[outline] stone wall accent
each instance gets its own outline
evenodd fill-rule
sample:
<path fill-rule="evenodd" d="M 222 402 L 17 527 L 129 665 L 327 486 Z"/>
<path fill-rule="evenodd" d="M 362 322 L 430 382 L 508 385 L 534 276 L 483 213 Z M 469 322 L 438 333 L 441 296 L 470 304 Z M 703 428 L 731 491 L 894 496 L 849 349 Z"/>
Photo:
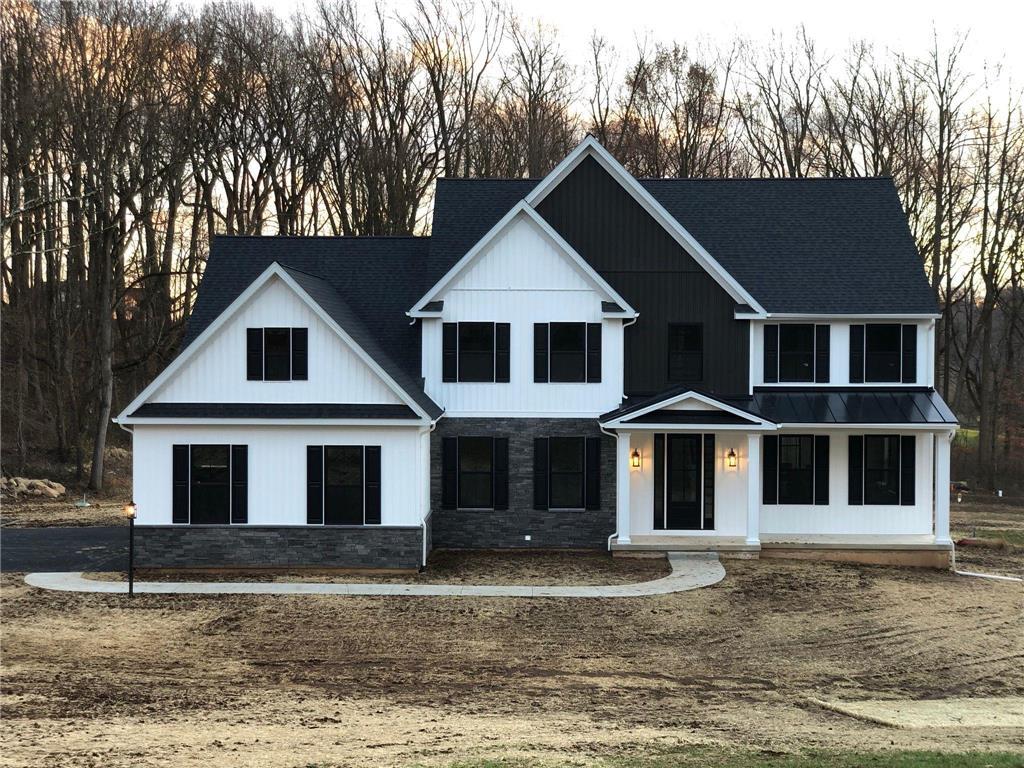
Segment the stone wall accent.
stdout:
<path fill-rule="evenodd" d="M 135 526 L 135 562 L 138 567 L 169 568 L 236 567 L 242 568 L 343 567 L 394 569 L 414 569 L 419 567 L 422 559 L 423 531 L 422 527 L 276 526 L 223 525 L 207 526 Z"/>
<path fill-rule="evenodd" d="M 473 418 L 447 417 L 439 421 L 431 437 L 431 477 L 432 543 L 435 548 L 479 549 L 500 548 L 606 548 L 608 537 L 615 531 L 615 473 L 616 441 L 600 431 L 595 419 Z M 498 511 L 441 510 L 441 438 L 455 436 L 493 436 L 509 438 L 509 509 Z M 535 437 L 554 437 L 559 436 L 602 437 L 601 454 L 601 510 L 553 511 L 533 509 L 533 441 Z"/>

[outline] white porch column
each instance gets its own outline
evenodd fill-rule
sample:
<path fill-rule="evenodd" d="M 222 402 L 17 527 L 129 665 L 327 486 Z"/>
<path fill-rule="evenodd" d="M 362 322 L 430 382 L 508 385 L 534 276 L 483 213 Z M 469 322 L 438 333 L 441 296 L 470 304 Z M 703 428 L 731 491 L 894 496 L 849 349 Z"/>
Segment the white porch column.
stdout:
<path fill-rule="evenodd" d="M 935 479 L 934 498 L 934 532 L 936 543 L 941 544 L 951 544 L 949 529 L 950 523 L 950 453 L 952 432 L 935 433 L 934 442 L 934 475 Z"/>
<path fill-rule="evenodd" d="M 618 432 L 616 447 L 616 511 L 617 539 L 618 543 L 630 544 L 630 433 Z"/>
<path fill-rule="evenodd" d="M 759 517 L 761 481 L 760 436 L 757 432 L 748 434 L 746 463 L 747 483 L 747 524 L 746 545 L 760 545 L 759 535 L 760 528 Z"/>

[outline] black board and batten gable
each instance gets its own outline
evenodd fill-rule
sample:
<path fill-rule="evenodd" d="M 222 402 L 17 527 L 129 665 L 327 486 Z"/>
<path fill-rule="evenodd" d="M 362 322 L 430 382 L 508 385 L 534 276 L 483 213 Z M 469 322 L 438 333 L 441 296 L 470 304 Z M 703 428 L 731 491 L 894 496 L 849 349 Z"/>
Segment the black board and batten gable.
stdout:
<path fill-rule="evenodd" d="M 611 286 L 638 310 L 641 316 L 625 335 L 625 390 L 628 395 L 653 394 L 679 382 L 670 380 L 668 357 L 670 327 L 679 324 L 701 324 L 704 353 L 700 379 L 689 381 L 696 387 L 722 393 L 742 393 L 748 387 L 749 341 L 748 321 L 735 319 L 736 302 L 617 181 L 591 157 L 586 157 L 538 204 L 538 211 Z"/>

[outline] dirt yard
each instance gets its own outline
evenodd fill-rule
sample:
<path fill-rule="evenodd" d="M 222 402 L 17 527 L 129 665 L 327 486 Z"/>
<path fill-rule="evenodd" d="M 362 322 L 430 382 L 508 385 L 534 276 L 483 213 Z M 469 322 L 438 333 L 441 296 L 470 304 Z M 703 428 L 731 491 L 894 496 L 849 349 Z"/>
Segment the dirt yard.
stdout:
<path fill-rule="evenodd" d="M 17 575 L 3 576 L 3 717 L 0 726 L 0 766 L 198 767 L 443 765 L 498 757 L 533 766 L 640 761 L 680 751 L 700 755 L 707 749 L 757 754 L 899 750 L 1000 751 L 1024 755 L 1024 728 L 1013 726 L 893 727 L 835 709 L 834 703 L 882 700 L 900 709 L 900 700 L 993 699 L 1012 710 L 1024 692 L 1024 590 L 1020 585 L 969 579 L 942 572 L 799 562 L 728 560 L 726 579 L 715 587 L 654 598 L 605 600 L 278 596 L 107 596 L 44 592 L 27 588 Z M 494 570 L 501 563 L 493 560 L 463 567 Z M 572 573 L 575 566 L 555 560 L 546 566 Z M 1005 754 L 998 765 L 1017 764 Z"/>
<path fill-rule="evenodd" d="M 56 500 L 25 497 L 15 500 L 5 496 L 0 505 L 0 527 L 63 527 L 127 525 L 122 509 L 131 497 L 117 495 L 100 499 L 89 498 L 90 507 L 82 508 L 75 506 L 75 502 L 81 500 L 81 495 L 75 496 L 69 493 L 65 498 Z"/>

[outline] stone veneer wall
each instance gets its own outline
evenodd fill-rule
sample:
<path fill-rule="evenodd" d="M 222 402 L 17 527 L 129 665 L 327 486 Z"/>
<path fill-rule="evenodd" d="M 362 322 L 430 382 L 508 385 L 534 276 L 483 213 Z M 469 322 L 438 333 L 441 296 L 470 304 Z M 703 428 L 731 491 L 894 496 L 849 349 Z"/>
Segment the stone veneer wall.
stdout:
<path fill-rule="evenodd" d="M 327 567 L 352 567 L 394 569 L 415 569 L 421 565 L 424 530 L 420 527 L 272 526 L 225 525 L 203 526 L 135 526 L 135 562 L 138 567 L 171 568 L 212 567 Z"/>
<path fill-rule="evenodd" d="M 439 421 L 431 437 L 431 472 L 432 546 L 439 548 L 606 548 L 608 538 L 615 530 L 615 440 L 600 431 L 595 419 L 446 418 Z M 493 436 L 509 438 L 509 509 L 498 511 L 441 510 L 441 438 L 456 436 Z M 535 437 L 555 437 L 560 436 L 601 437 L 601 510 L 553 511 L 533 509 L 533 441 Z"/>

